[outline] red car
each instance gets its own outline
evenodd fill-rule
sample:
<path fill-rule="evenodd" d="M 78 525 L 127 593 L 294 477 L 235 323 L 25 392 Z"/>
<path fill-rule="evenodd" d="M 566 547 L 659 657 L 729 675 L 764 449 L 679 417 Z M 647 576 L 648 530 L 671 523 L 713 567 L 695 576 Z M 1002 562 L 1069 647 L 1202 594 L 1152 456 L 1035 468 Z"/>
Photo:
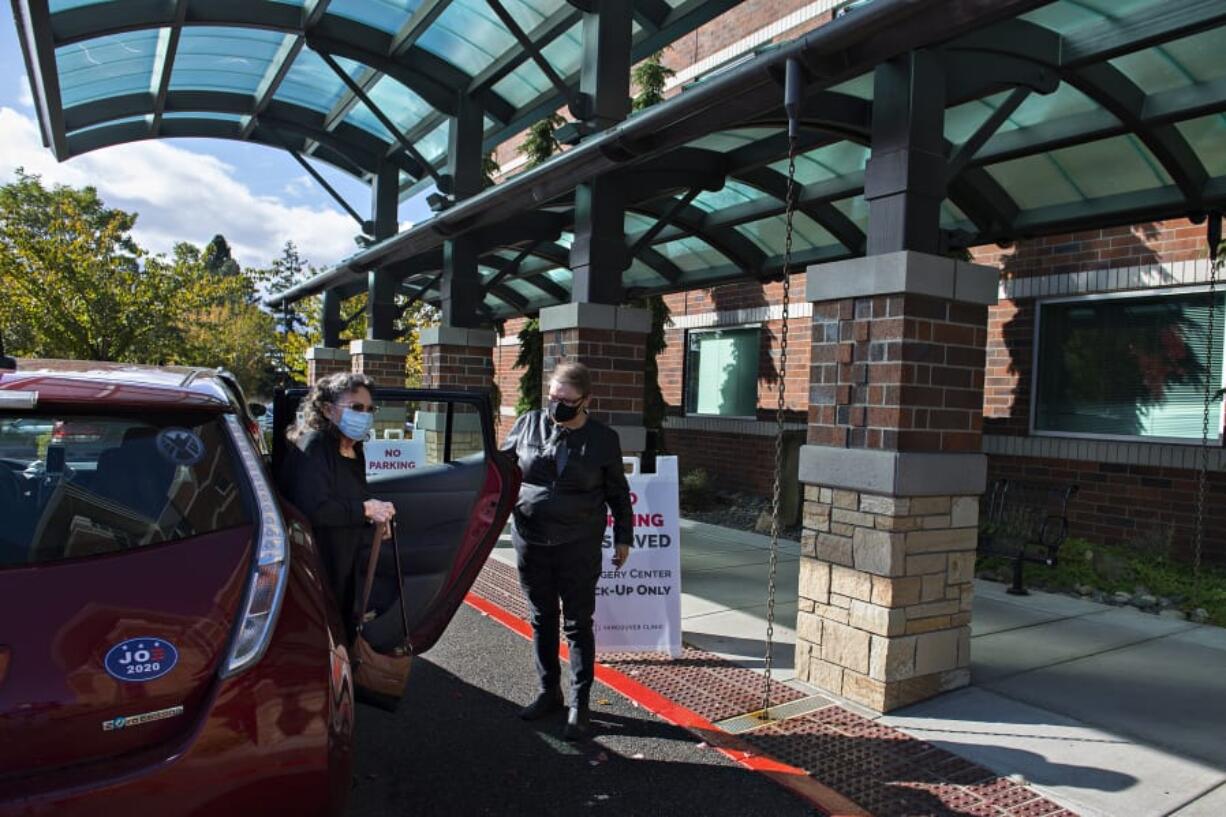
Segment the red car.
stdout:
<path fill-rule="evenodd" d="M 50 361 L 21 361 L 17 371 L 0 371 L 0 805 L 0 815 L 342 815 L 351 780 L 355 696 L 341 622 L 306 518 L 279 495 L 273 477 L 280 464 L 264 455 L 259 428 L 232 379 L 218 371 Z M 484 395 L 381 389 L 380 403 L 401 401 L 439 419 L 422 467 L 372 478 L 374 495 L 397 504 L 404 576 L 382 563 L 374 607 L 384 611 L 364 629 L 371 642 L 393 644 L 403 637 L 395 591 L 398 578 L 410 602 L 411 640 L 416 653 L 430 648 L 450 621 L 498 537 L 518 491 L 519 471 L 496 451 L 490 407 Z M 303 392 L 279 397 L 274 425 L 278 439 Z M 56 428 L 90 429 L 89 435 L 53 434 Z"/>

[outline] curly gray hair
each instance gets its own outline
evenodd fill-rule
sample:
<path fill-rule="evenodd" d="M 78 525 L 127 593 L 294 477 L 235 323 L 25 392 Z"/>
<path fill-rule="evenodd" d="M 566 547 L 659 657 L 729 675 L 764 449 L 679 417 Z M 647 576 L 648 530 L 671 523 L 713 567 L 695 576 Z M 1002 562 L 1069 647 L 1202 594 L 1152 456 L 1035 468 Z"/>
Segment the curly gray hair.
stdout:
<path fill-rule="evenodd" d="M 374 397 L 375 391 L 374 381 L 363 373 L 349 372 L 339 372 L 322 378 L 313 385 L 303 401 L 300 418 L 296 424 L 290 426 L 287 431 L 287 438 L 295 443 L 307 433 L 327 429 L 331 423 L 324 410 L 325 404 L 335 404 L 342 396 L 359 388 L 366 388 Z"/>

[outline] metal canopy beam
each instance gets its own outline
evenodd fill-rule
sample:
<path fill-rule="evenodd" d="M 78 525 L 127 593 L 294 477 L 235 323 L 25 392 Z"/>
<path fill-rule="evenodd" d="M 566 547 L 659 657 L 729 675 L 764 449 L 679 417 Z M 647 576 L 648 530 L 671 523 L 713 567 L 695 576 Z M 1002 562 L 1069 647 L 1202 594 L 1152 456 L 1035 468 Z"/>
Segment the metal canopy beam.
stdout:
<path fill-rule="evenodd" d="M 17 21 L 26 70 L 38 115 L 43 144 L 51 149 L 57 160 L 62 161 L 69 156 L 63 120 L 62 99 L 59 86 L 54 41 L 47 3 L 36 0 L 13 0 L 13 11 Z"/>
<path fill-rule="evenodd" d="M 421 169 L 422 173 L 429 176 L 441 187 L 441 177 L 428 161 L 404 135 L 397 126 L 367 94 L 365 90 L 342 68 L 330 54 L 321 51 L 320 56 L 329 67 L 349 89 L 351 93 L 359 99 L 393 137 Z M 397 185 L 397 197 L 400 190 Z"/>
<path fill-rule="evenodd" d="M 155 138 L 159 135 L 166 99 L 170 84 L 183 25 L 187 9 L 187 0 L 175 0 L 177 5 L 175 22 L 170 28 L 159 32 L 159 45 L 157 57 L 153 69 L 153 75 L 159 77 L 153 104 L 153 113 L 150 123 L 150 135 Z"/>
<path fill-rule="evenodd" d="M 1226 23 L 1226 7 L 1218 0 L 1181 0 L 1177 3 L 1160 3 L 1143 10 L 1130 12 L 1126 15 L 1083 25 L 1065 35 L 1062 62 L 1066 68 L 1077 68 L 1096 62 L 1103 62 L 1129 52 L 1199 33 Z"/>
<path fill-rule="evenodd" d="M 292 5 L 271 0 L 187 0 L 186 26 L 245 26 L 306 36 L 314 48 L 354 60 L 388 75 L 410 88 L 438 110 L 449 114 L 457 92 L 468 87 L 473 79 L 454 66 L 414 44 L 393 49 L 395 36 L 353 20 L 325 14 L 327 3 L 319 4 L 305 13 Z M 176 8 L 164 0 L 142 0 L 140 10 L 135 12 L 129 3 L 98 3 L 57 12 L 41 30 L 53 32 L 52 48 L 101 36 L 174 25 Z M 514 106 L 487 88 L 479 94 L 488 114 L 506 123 L 515 113 Z"/>
<path fill-rule="evenodd" d="M 578 115 L 580 110 L 576 95 L 543 55 L 540 49 L 530 36 L 519 25 L 499 0 L 484 0 L 487 4 L 520 45 L 521 50 L 532 60 L 554 88 L 567 102 L 572 114 Z"/>
<path fill-rule="evenodd" d="M 857 254 L 863 253 L 866 245 L 866 237 L 863 231 L 841 211 L 827 201 L 812 201 L 808 202 L 797 200 L 797 210 L 812 219 L 824 228 L 841 244 L 851 252 Z M 738 174 L 734 178 L 759 189 L 780 201 L 781 205 L 786 203 L 787 187 L 787 177 L 775 170 L 763 167 Z"/>
<path fill-rule="evenodd" d="M 1135 133 L 1187 198 L 1191 209 L 1200 208 L 1208 173 L 1175 125 L 1147 122 L 1145 118 L 1146 95 L 1135 83 L 1109 62 L 1086 63 L 1100 54 L 1083 46 L 1079 69 L 1065 59 L 1067 40 L 1050 30 L 1021 19 L 1014 19 L 956 41 L 955 46 L 985 51 L 994 55 L 1008 55 L 1030 61 L 1053 71 L 1065 82 L 1082 92 L 1119 120 L 1126 130 Z M 1161 43 L 1159 36 L 1173 37 L 1216 16 L 1206 4 L 1196 3 L 1196 14 L 1181 17 L 1182 24 L 1161 26 L 1149 40 Z M 1215 12 L 1223 15 L 1219 2 Z"/>
<path fill-rule="evenodd" d="M 686 232 L 700 239 L 722 254 L 747 273 L 751 275 L 760 275 L 766 266 L 766 256 L 753 242 L 735 230 L 706 231 L 702 229 L 706 213 L 692 205 L 677 208 L 671 216 L 671 221 Z M 635 209 L 661 219 L 668 215 L 671 208 L 666 201 L 639 204 Z"/>

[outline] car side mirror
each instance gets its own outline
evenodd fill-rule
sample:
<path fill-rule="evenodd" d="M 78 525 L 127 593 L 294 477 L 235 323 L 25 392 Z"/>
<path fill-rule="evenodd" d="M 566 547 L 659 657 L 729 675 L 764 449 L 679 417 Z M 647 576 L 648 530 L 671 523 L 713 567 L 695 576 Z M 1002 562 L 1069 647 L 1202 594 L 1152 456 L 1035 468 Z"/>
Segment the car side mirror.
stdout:
<path fill-rule="evenodd" d="M 248 402 L 248 409 L 253 418 L 262 418 L 267 412 L 267 407 L 263 404 L 256 402 Z"/>

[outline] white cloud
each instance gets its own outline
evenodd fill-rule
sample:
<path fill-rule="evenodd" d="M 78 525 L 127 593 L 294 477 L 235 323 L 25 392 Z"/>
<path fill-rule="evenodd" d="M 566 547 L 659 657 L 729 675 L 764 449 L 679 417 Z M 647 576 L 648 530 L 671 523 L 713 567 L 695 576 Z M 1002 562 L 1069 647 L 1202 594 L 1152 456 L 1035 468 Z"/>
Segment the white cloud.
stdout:
<path fill-rule="evenodd" d="M 315 181 L 309 176 L 304 174 L 296 177 L 287 182 L 283 187 L 283 191 L 287 196 L 300 197 L 309 192 Z"/>
<path fill-rule="evenodd" d="M 258 195 L 237 178 L 235 168 L 211 155 L 194 152 L 165 141 L 143 141 L 97 150 L 59 164 L 42 144 L 36 121 L 11 108 L 0 106 L 0 184 L 10 181 L 17 166 L 43 177 L 44 182 L 96 187 L 107 205 L 139 213 L 134 236 L 141 245 L 154 252 L 167 252 L 180 240 L 203 246 L 217 233 L 224 234 L 241 264 L 258 266 L 270 263 L 287 240 L 294 240 L 303 256 L 322 268 L 354 252 L 355 225 L 349 216 L 338 211 L 289 204 L 273 197 Z"/>
<path fill-rule="evenodd" d="M 28 79 L 24 73 L 18 74 L 18 103 L 24 107 L 29 108 L 34 108 L 34 101 Z"/>

